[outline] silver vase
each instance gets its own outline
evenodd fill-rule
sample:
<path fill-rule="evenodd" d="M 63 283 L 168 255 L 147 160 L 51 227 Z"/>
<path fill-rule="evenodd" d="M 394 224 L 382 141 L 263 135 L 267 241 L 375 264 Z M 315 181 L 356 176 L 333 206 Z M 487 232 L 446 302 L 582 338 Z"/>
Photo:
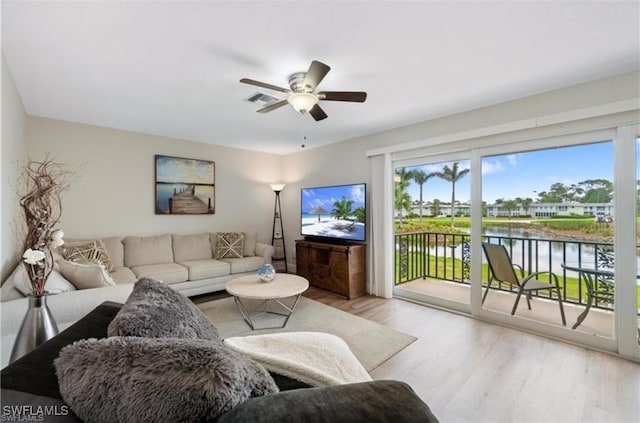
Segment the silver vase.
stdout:
<path fill-rule="evenodd" d="M 11 363 L 23 356 L 54 336 L 58 333 L 58 328 L 52 315 L 47 305 L 47 294 L 37 296 L 29 296 L 29 305 L 28 309 L 16 338 L 9 361 Z"/>

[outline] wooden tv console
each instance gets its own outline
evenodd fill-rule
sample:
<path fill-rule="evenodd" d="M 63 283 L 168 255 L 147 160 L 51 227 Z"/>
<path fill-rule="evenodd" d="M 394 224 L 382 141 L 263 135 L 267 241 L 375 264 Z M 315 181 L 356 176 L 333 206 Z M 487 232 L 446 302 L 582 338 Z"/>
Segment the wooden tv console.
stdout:
<path fill-rule="evenodd" d="M 307 279 L 311 286 L 327 290 L 350 299 L 366 294 L 366 265 L 365 244 L 353 244 L 343 245 L 302 240 L 296 240 L 296 262 L 297 274 Z"/>

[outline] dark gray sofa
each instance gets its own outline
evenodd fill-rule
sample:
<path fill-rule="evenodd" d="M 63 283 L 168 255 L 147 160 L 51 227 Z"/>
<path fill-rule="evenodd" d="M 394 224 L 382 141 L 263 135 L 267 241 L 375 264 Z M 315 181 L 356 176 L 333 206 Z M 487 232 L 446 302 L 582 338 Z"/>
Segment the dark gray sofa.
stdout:
<path fill-rule="evenodd" d="M 437 422 L 429 408 L 408 385 L 402 382 L 389 380 L 316 388 L 312 388 L 298 381 L 276 374 L 272 374 L 281 392 L 271 395 L 251 399 L 218 417 L 216 422 L 356 422 L 360 421 L 375 422 Z M 106 337 L 108 325 L 122 305 L 108 302 L 99 306 L 76 323 L 30 353 L 3 369 L 0 375 L 3 421 L 25 421 L 25 414 L 43 412 L 45 422 L 76 422 L 80 421 L 66 405 L 60 394 L 53 361 L 63 347 L 81 339 Z M 15 412 L 22 415 L 7 415 Z"/>

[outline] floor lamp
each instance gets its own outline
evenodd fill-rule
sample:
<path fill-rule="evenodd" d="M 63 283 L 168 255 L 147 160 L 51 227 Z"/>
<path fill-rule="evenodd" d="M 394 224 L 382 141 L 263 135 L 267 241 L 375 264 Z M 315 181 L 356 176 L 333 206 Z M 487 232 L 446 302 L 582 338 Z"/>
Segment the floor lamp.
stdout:
<path fill-rule="evenodd" d="M 286 255 L 285 241 L 283 229 L 281 209 L 280 198 L 280 192 L 284 189 L 285 185 L 284 183 L 273 183 L 269 185 L 275 193 L 274 217 L 273 222 L 272 241 L 272 245 L 274 248 L 274 252 L 272 260 L 277 261 L 284 261 L 284 269 L 285 273 L 288 273 L 288 269 Z"/>

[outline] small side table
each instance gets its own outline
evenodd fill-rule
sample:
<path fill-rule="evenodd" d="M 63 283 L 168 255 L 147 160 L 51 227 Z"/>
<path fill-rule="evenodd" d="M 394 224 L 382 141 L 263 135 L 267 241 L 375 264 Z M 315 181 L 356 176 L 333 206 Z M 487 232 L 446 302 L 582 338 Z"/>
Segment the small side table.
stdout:
<path fill-rule="evenodd" d="M 252 330 L 263 329 L 284 328 L 293 313 L 302 293 L 308 289 L 309 283 L 307 279 L 293 274 L 277 273 L 274 280 L 266 283 L 261 281 L 257 275 L 246 275 L 228 281 L 226 285 L 226 291 L 233 296 L 236 304 L 243 318 Z M 281 326 L 255 327 L 254 318 L 262 314 L 273 314 L 285 316 L 284 322 Z M 256 300 L 260 303 L 252 308 L 248 308 L 245 300 Z M 283 311 L 276 311 L 269 308 L 269 303 L 276 303 Z M 291 297 L 295 298 L 291 305 L 284 304 L 283 300 Z"/>
<path fill-rule="evenodd" d="M 576 322 L 572 327 L 572 329 L 576 329 L 585 319 L 590 310 L 595 299 L 600 300 L 613 300 L 611 294 L 604 295 L 599 291 L 596 290 L 597 277 L 601 276 L 612 279 L 614 278 L 614 274 L 612 270 L 608 269 L 598 269 L 594 267 L 582 266 L 577 264 L 563 263 L 560 265 L 567 270 L 577 272 L 579 275 L 579 281 L 582 279 L 585 283 L 587 291 L 587 301 L 585 309 L 578 317 Z"/>

